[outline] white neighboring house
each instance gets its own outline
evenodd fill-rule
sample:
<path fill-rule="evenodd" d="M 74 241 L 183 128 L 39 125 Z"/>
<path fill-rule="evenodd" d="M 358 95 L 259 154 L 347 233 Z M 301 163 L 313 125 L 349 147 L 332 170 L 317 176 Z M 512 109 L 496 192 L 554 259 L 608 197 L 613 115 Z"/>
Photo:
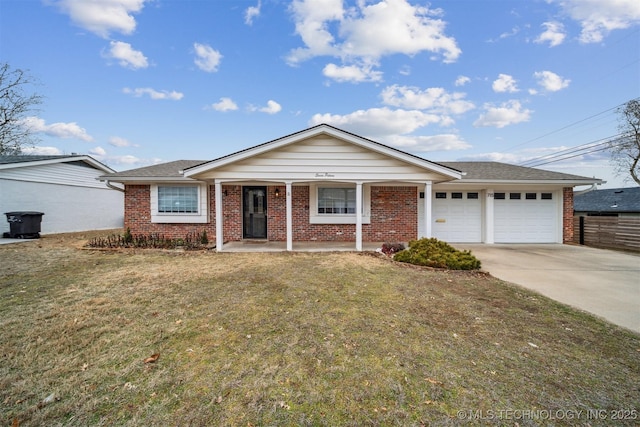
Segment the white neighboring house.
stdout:
<path fill-rule="evenodd" d="M 115 171 L 87 155 L 19 155 L 15 156 L 0 156 L 0 234 L 11 230 L 5 212 L 34 211 L 43 213 L 41 228 L 42 234 L 118 228 L 123 227 L 124 211 L 124 194 L 122 190 L 98 180 L 97 177 Z"/>

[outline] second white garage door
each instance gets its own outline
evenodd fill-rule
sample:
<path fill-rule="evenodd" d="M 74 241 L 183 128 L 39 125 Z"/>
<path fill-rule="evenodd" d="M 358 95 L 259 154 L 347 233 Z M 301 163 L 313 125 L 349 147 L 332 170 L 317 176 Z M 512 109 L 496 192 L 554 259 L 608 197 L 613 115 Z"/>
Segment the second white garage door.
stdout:
<path fill-rule="evenodd" d="M 494 242 L 499 243 L 556 243 L 558 239 L 557 197 L 554 193 L 526 192 L 515 191 L 504 193 L 498 192 L 494 193 Z"/>

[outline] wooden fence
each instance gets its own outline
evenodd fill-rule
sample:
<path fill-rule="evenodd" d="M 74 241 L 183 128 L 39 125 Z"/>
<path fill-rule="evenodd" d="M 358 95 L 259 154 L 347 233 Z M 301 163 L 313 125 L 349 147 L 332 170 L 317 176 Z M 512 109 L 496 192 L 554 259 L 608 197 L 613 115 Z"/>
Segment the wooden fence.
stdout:
<path fill-rule="evenodd" d="M 640 217 L 616 217 L 596 216 L 576 217 L 574 219 L 574 243 L 582 244 L 588 246 L 603 248 L 629 250 L 640 251 Z"/>

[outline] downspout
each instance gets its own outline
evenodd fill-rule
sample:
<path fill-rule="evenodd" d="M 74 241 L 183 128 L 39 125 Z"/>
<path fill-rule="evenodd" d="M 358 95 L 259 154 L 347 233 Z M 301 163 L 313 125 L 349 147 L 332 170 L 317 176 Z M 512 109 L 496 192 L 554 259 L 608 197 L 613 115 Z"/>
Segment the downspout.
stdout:
<path fill-rule="evenodd" d="M 119 191 L 124 193 L 125 191 L 125 190 L 119 187 L 115 186 L 108 180 L 106 180 L 105 183 L 108 188 Z"/>
<path fill-rule="evenodd" d="M 597 184 L 594 183 L 590 188 L 583 190 L 574 192 L 574 196 L 577 195 L 585 194 L 586 193 L 597 190 Z"/>

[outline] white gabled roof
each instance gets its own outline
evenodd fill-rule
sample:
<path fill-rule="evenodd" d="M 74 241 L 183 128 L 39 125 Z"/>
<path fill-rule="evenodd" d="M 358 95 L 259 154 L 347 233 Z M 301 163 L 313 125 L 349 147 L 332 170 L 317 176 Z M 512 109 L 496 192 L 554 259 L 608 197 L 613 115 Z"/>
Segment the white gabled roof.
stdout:
<path fill-rule="evenodd" d="M 368 139 L 325 124 L 321 124 L 302 131 L 225 156 L 184 170 L 184 177 L 192 177 L 244 160 L 311 138 L 322 135 L 327 135 L 389 157 L 454 179 L 461 179 L 461 172 L 449 167 L 429 161 Z"/>

